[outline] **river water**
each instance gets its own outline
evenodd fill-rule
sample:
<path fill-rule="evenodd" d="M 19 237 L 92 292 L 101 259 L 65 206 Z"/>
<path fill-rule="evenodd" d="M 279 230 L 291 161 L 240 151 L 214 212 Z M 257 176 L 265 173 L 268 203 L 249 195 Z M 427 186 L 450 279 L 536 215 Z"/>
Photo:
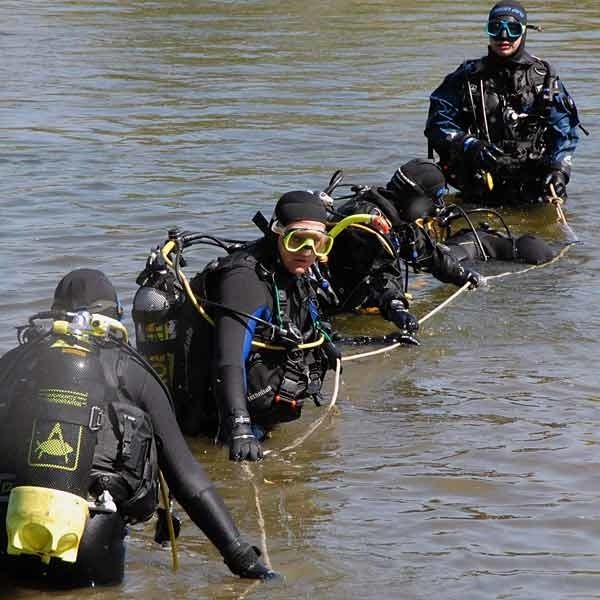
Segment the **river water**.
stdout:
<path fill-rule="evenodd" d="M 544 599 L 600 597 L 600 518 L 597 354 L 600 331 L 596 192 L 600 184 L 600 101 L 597 94 L 600 11 L 596 0 L 573 3 L 531 0 L 529 21 L 544 25 L 544 33 L 529 33 L 529 49 L 555 64 L 578 103 L 581 116 L 593 135 L 583 139 L 577 152 L 566 217 L 582 242 L 552 266 L 492 282 L 487 288 L 465 294 L 422 326 L 421 346 L 346 364 L 336 413 L 295 452 L 251 467 L 254 478 L 205 440 L 189 440 L 248 538 L 259 544 L 263 531 L 272 565 L 286 577 L 283 583 L 253 586 L 230 575 L 214 549 L 188 520 L 179 541 L 181 569 L 175 576 L 170 569 L 170 554 L 152 543 L 152 525 L 131 530 L 126 580 L 114 589 L 53 593 L 3 587 L 1 597 L 99 598 L 345 598 Z M 14 344 L 14 326 L 48 305 L 56 280 L 73 267 L 101 268 L 113 279 L 128 310 L 148 250 L 163 240 L 169 226 L 249 238 L 256 234 L 249 220 L 258 208 L 269 215 L 277 196 L 290 189 L 323 188 L 334 169 L 343 168 L 348 182 L 385 184 L 399 163 L 426 152 L 423 130 L 430 91 L 465 58 L 485 52 L 484 22 L 490 5 L 482 2 L 360 0 L 293 1 L 3 1 L 0 5 L 0 176 L 2 263 L 0 306 L 0 350 L 5 351 Z M 550 209 L 509 214 L 516 231 L 532 230 L 557 243 L 564 237 Z M 454 291 L 421 275 L 414 279 L 415 313 L 421 317 Z M 267 446 L 277 450 L 301 434 L 320 411 L 310 407 L 302 421 L 282 427 Z M 339 320 L 342 331 L 388 331 L 375 316 Z M 192 256 L 190 268 L 202 265 L 212 254 L 200 251 Z M 265 521 L 262 528 L 257 515 L 257 497 Z"/>

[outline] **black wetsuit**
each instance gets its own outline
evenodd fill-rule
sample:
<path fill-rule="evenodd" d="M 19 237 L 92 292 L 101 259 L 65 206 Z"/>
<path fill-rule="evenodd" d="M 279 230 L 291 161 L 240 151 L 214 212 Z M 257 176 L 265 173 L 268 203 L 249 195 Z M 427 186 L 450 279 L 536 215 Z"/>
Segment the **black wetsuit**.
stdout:
<path fill-rule="evenodd" d="M 330 313 L 373 307 L 379 308 L 384 317 L 390 300 L 402 298 L 405 281 L 401 266 L 403 260 L 417 271 L 429 272 L 440 281 L 460 286 L 467 282 L 477 261 L 489 259 L 506 260 L 516 260 L 537 265 L 549 260 L 555 255 L 546 242 L 529 234 L 513 239 L 502 233 L 478 224 L 476 231 L 484 249 L 485 256 L 481 253 L 474 232 L 462 229 L 440 243 L 417 222 L 407 223 L 402 220 L 390 197 L 390 193 L 385 188 L 370 188 L 335 209 L 338 217 L 354 214 L 382 214 L 392 223 L 392 232 L 387 235 L 379 234 L 370 227 L 349 227 L 338 236 L 329 257 L 327 269 L 331 284 L 340 302 L 334 305 L 329 297 L 323 296 L 323 310 Z"/>
<path fill-rule="evenodd" d="M 327 367 L 321 348 L 299 351 L 278 336 L 268 326 L 230 311 L 208 306 L 207 310 L 214 320 L 214 327 L 199 315 L 194 307 L 187 303 L 181 318 L 182 328 L 189 339 L 189 350 L 186 355 L 187 390 L 175 391 L 176 408 L 180 422 L 186 433 L 211 432 L 220 421 L 220 438 L 226 442 L 232 429 L 231 420 L 238 417 L 250 417 L 253 425 L 267 430 L 277 423 L 300 417 L 303 400 L 318 393 Z M 275 239 L 265 238 L 212 263 L 191 282 L 197 298 L 207 298 L 235 310 L 250 314 L 288 330 L 292 326 L 300 336 L 298 342 L 310 342 L 320 338 L 317 300 L 306 276 L 296 276 L 289 273 L 279 260 Z M 289 350 L 272 350 L 253 347 L 252 340 L 277 346 L 288 345 Z M 255 426 L 254 433 L 259 440 L 262 434 Z"/>
<path fill-rule="evenodd" d="M 462 285 L 467 281 L 469 273 L 452 254 L 448 248 L 437 244 L 418 226 L 402 222 L 392 203 L 385 195 L 385 190 L 372 188 L 347 201 L 336 209 L 336 214 L 341 217 L 353 214 L 383 214 L 393 225 L 393 231 L 387 235 L 379 234 L 369 227 L 349 227 L 339 234 L 329 256 L 327 267 L 331 284 L 340 301 L 336 307 L 326 300 L 324 310 L 334 312 L 376 307 L 385 315 L 389 301 L 404 297 L 405 275 L 402 269 L 402 260 L 414 264 L 417 269 L 429 272 L 442 282 Z"/>
<path fill-rule="evenodd" d="M 545 241 L 530 234 L 526 234 L 514 239 L 503 233 L 489 228 L 478 226 L 475 233 L 469 229 L 463 229 L 453 234 L 445 240 L 444 244 L 448 247 L 453 257 L 462 263 L 472 265 L 477 261 L 492 259 L 506 261 L 518 261 L 530 264 L 541 264 L 552 259 L 555 254 L 551 248 Z"/>
<path fill-rule="evenodd" d="M 127 396 L 128 400 L 144 410 L 151 417 L 158 453 L 158 462 L 168 484 L 170 490 L 189 516 L 226 558 L 240 536 L 224 503 L 202 468 L 191 453 L 177 423 L 168 397 L 156 378 L 141 361 L 117 345 L 99 350 L 107 385 L 117 386 L 119 397 Z M 91 513 L 79 550 L 77 562 L 73 564 L 53 558 L 47 567 L 36 557 L 22 555 L 18 557 L 4 555 L 6 548 L 5 513 L 7 504 L 3 501 L 0 505 L 0 571 L 20 572 L 28 578 L 38 575 L 55 585 L 88 585 L 92 583 L 114 583 L 122 580 L 124 567 L 124 540 L 126 520 L 119 513 L 107 514 Z M 11 399 L 6 393 L 20 376 L 27 362 L 35 358 L 30 346 L 39 342 L 34 341 L 14 349 L 0 358 L 0 418 L 3 409 L 9 410 Z M 0 474 L 14 474 L 13 455 L 9 441 L 10 437 L 0 421 Z M 121 371 L 117 376 L 113 367 L 119 354 L 123 357 Z"/>

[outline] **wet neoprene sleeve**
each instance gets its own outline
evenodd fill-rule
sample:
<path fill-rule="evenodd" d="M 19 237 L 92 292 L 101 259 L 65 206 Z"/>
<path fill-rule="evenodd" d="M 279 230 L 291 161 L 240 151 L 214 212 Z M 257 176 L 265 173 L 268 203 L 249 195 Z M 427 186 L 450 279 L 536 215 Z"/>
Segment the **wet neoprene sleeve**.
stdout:
<path fill-rule="evenodd" d="M 139 401 L 152 419 L 158 449 L 159 465 L 164 475 L 170 490 L 192 520 L 222 553 L 240 535 L 227 508 L 202 467 L 192 454 L 177 424 L 174 412 L 162 388 L 155 378 L 134 360 L 130 360 L 124 379 L 135 390 L 135 381 L 142 377 L 142 383 L 139 389 Z"/>
<path fill-rule="evenodd" d="M 222 418 L 222 426 L 227 427 L 228 416 L 248 416 L 245 363 L 250 353 L 252 340 L 257 326 L 257 321 L 219 310 L 215 314 L 215 324 L 214 387 L 218 408 Z M 237 267 L 222 273 L 217 291 L 217 301 L 222 304 L 269 321 L 272 313 L 272 297 L 267 284 L 258 277 L 255 269 L 246 267 Z M 229 432 L 225 431 L 223 437 L 227 438 Z"/>
<path fill-rule="evenodd" d="M 417 262 L 418 268 L 430 273 L 440 281 L 446 283 L 450 283 L 460 286 L 467 282 L 467 272 L 447 246 L 435 242 L 429 238 L 421 228 L 413 224 L 405 226 L 411 228 L 413 232 L 415 243 L 414 248 L 417 255 Z M 410 256 L 412 248 L 402 245 L 401 253 L 405 259 L 410 260 Z M 405 238 L 410 238 L 406 233 Z"/>

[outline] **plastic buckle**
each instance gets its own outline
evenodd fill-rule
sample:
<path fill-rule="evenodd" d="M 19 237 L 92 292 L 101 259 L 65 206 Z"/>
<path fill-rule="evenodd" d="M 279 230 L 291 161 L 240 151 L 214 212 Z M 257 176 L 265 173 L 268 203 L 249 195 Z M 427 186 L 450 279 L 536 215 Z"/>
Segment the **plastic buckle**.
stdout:
<path fill-rule="evenodd" d="M 294 399 L 297 397 L 299 389 L 299 382 L 291 378 L 286 375 L 284 375 L 279 388 L 278 395 L 282 396 L 285 399 Z"/>

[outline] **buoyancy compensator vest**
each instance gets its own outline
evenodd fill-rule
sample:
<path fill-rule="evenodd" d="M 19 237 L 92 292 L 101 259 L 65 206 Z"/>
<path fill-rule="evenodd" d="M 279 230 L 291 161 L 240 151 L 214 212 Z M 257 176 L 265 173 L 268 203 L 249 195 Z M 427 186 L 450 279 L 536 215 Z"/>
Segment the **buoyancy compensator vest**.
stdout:
<path fill-rule="evenodd" d="M 82 334 L 81 318 L 76 329 L 63 320 L 54 322 L 52 332 L 32 342 L 10 385 L 8 420 L 0 425 L 0 435 L 9 437 L 14 456 L 14 486 L 10 494 L 6 520 L 9 554 L 35 554 L 47 563 L 53 557 L 75 563 L 79 543 L 84 531 L 89 509 L 110 512 L 117 510 L 130 522 L 147 519 L 153 514 L 157 503 L 157 455 L 150 418 L 117 390 L 117 375 L 112 385 L 106 371 L 115 366 L 105 359 L 104 354 L 116 356 L 123 352 L 117 343 L 105 341 L 107 353 L 95 335 Z"/>
<path fill-rule="evenodd" d="M 248 409 L 253 421 L 268 427 L 276 423 L 294 420 L 300 416 L 305 399 L 312 398 L 316 404 L 320 404 L 320 391 L 328 364 L 326 353 L 331 343 L 324 339 L 323 325 L 320 321 L 316 294 L 308 281 L 297 280 L 298 286 L 297 297 L 292 297 L 287 290 L 277 287 L 275 274 L 260 259 L 260 249 L 250 245 L 248 249 L 213 261 L 192 282 L 192 288 L 204 297 L 210 297 L 216 278 L 233 269 L 242 268 L 253 270 L 269 289 L 273 297 L 273 327 L 260 322 L 256 324 L 252 347 L 246 361 L 246 376 Z"/>
<path fill-rule="evenodd" d="M 498 69 L 489 68 L 487 58 L 467 62 L 464 67 L 465 75 L 465 88 L 463 102 L 466 110 L 476 116 L 473 130 L 469 132 L 483 139 L 488 138 L 505 153 L 499 160 L 501 169 L 507 177 L 520 177 L 526 164 L 537 165 L 546 155 L 548 144 L 545 133 L 549 130 L 548 114 L 554 99 L 548 95 L 548 90 L 554 86 L 557 79 L 555 71 L 547 62 L 531 57 L 531 61 L 522 65 Z"/>

